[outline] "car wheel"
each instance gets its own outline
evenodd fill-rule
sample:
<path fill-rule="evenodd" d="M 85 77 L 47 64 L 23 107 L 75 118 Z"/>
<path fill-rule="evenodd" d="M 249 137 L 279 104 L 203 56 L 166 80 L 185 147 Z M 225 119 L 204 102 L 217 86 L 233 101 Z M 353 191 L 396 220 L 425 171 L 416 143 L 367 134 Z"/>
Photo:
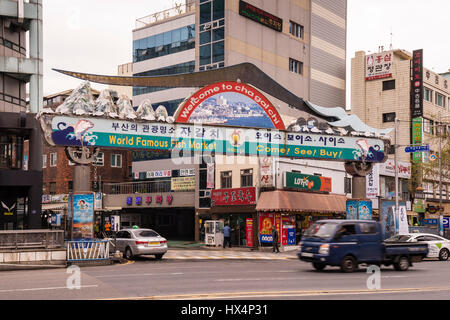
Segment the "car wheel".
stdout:
<path fill-rule="evenodd" d="M 403 256 L 399 258 L 399 260 L 395 263 L 394 264 L 394 269 L 397 271 L 404 271 L 408 270 L 410 263 L 408 257 L 404 256 Z"/>
<path fill-rule="evenodd" d="M 162 258 L 164 254 L 156 254 L 155 257 L 157 260 L 163 259 Z"/>
<path fill-rule="evenodd" d="M 315 269 L 319 271 L 323 270 L 326 266 L 326 264 L 319 262 L 313 262 L 312 264 Z"/>
<path fill-rule="evenodd" d="M 445 248 L 441 250 L 440 249 L 439 256 L 439 260 L 444 261 L 448 260 L 449 256 L 449 250 Z"/>
<path fill-rule="evenodd" d="M 348 273 L 352 272 L 356 270 L 358 266 L 356 260 L 351 256 L 345 256 L 341 263 L 341 271 Z"/>
<path fill-rule="evenodd" d="M 131 250 L 128 246 L 125 251 L 124 258 L 125 256 L 125 259 L 129 260 L 133 259 L 133 255 Z"/>

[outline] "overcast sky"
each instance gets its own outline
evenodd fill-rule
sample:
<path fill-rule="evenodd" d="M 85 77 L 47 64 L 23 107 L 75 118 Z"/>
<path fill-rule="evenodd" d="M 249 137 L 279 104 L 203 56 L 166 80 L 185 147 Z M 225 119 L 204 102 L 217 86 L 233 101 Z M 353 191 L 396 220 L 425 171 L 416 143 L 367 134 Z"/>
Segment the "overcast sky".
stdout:
<path fill-rule="evenodd" d="M 98 74 L 116 75 L 118 64 L 132 62 L 132 31 L 135 26 L 135 20 L 151 13 L 174 7 L 175 0 L 83 0 L 70 1 L 65 0 L 44 0 L 44 96 L 76 87 L 81 81 L 50 70 L 54 68 Z M 436 72 L 444 72 L 450 69 L 450 58 L 449 24 L 450 0 L 348 0 L 347 35 L 347 98 L 349 98 L 350 76 L 350 61 L 356 51 L 362 50 L 376 52 L 379 46 L 389 49 L 392 31 L 392 41 L 394 49 L 404 49 L 411 52 L 416 49 L 424 48 L 424 66 Z M 94 88 L 104 87 L 93 83 Z"/>

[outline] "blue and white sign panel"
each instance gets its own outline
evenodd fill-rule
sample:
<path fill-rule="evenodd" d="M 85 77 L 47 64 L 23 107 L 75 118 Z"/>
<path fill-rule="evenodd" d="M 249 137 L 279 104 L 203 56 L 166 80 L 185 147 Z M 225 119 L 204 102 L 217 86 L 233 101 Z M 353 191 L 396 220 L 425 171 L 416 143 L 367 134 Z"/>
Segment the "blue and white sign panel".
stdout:
<path fill-rule="evenodd" d="M 427 145 L 423 146 L 409 146 L 405 148 L 405 152 L 411 153 L 416 152 L 423 152 L 431 150 L 429 149 L 431 148 Z"/>
<path fill-rule="evenodd" d="M 450 227 L 450 217 L 443 217 L 443 228 L 445 229 L 449 229 Z"/>

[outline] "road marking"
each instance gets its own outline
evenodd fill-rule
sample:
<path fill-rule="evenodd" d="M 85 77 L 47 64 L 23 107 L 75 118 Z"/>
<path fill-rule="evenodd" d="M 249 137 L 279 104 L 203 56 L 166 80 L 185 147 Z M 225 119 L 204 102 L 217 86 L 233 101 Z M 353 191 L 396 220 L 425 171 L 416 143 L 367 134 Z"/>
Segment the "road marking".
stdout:
<path fill-rule="evenodd" d="M 16 289 L 12 289 L 0 290 L 0 293 L 14 292 L 33 291 L 52 290 L 59 290 L 61 289 L 72 290 L 74 289 L 70 289 L 66 286 L 64 287 L 54 287 L 38 288 L 34 288 Z M 80 289 L 84 288 L 97 287 L 99 286 L 97 285 L 86 285 L 84 286 L 80 286 Z"/>
<path fill-rule="evenodd" d="M 187 294 L 169 295 L 165 295 L 142 297 L 134 297 L 122 298 L 104 299 L 107 300 L 187 300 L 221 299 L 232 298 L 244 298 L 279 297 L 319 296 L 340 295 L 350 295 L 373 294 L 386 294 L 399 293 L 418 292 L 441 291 L 450 291 L 450 286 L 448 287 L 435 287 L 413 288 L 376 289 L 372 290 L 365 289 L 359 290 L 323 290 L 301 291 L 292 291 L 242 292 L 209 293 Z"/>

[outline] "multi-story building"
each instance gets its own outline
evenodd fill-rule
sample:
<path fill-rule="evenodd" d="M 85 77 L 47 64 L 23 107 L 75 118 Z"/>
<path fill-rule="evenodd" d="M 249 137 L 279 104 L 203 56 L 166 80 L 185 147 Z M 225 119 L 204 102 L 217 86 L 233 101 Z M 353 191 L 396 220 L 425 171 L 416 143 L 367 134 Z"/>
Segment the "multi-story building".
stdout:
<path fill-rule="evenodd" d="M 64 147 L 56 147 L 43 143 L 42 162 L 43 179 L 42 186 L 43 202 L 42 211 L 64 212 L 67 207 L 67 195 L 73 191 L 74 163 L 67 158 Z M 122 149 L 101 149 L 94 161 L 90 166 L 90 179 L 91 191 L 96 192 L 102 192 L 104 186 L 113 183 L 118 183 L 131 181 L 131 164 L 132 162 L 131 151 Z M 62 92 L 44 97 L 44 106 L 54 110 L 68 98 L 73 90 L 67 90 Z M 47 220 L 48 214 L 44 214 L 43 225 L 47 227 Z M 93 97 L 97 98 L 100 93 L 96 90 L 92 90 Z M 112 95 L 117 100 L 117 94 Z"/>
<path fill-rule="evenodd" d="M 423 94 L 423 100 L 419 97 L 417 103 L 422 103 L 423 107 L 417 123 L 413 124 L 412 106 L 411 77 L 416 67 L 413 63 L 413 54 L 403 50 L 389 50 L 367 55 L 364 51 L 358 51 L 352 59 L 351 92 L 351 111 L 372 127 L 383 128 L 394 127 L 395 118 L 398 118 L 398 154 L 399 168 L 404 167 L 409 173 L 409 177 L 415 178 L 421 172 L 415 172 L 413 164 L 417 158 L 417 163 L 433 161 L 433 155 L 439 155 L 439 117 L 447 123 L 450 118 L 450 96 L 449 79 L 443 74 L 439 74 L 425 67 L 427 52 L 420 56 L 422 68 L 417 70 L 422 72 Z M 439 197 L 439 175 L 436 170 L 436 174 L 429 174 L 422 177 L 422 185 L 430 206 L 434 208 Z M 380 178 L 381 198 L 391 198 L 395 196 L 394 187 L 394 179 L 392 175 Z M 400 190 L 405 200 L 411 200 L 412 184 L 408 179 L 400 179 Z M 447 171 L 443 171 L 442 197 L 446 203 L 450 197 L 450 179 Z M 405 152 L 405 147 L 414 143 L 430 146 L 430 151 L 426 152 L 413 154 Z M 389 157 L 391 166 L 394 161 L 393 149 Z M 450 208 L 445 206 L 445 214 L 450 214 Z M 395 131 L 391 135 L 391 140 L 394 144 Z"/>
<path fill-rule="evenodd" d="M 346 30 L 347 1 L 307 0 L 265 1 L 257 0 L 188 0 L 182 5 L 138 19 L 133 34 L 133 76 L 158 76 L 211 70 L 247 62 L 252 63 L 297 96 L 318 105 L 328 107 L 345 106 Z M 153 185 L 159 180 L 165 183 L 164 192 L 171 192 L 170 180 L 189 169 L 195 174 L 195 182 L 189 188 L 190 195 L 177 194 L 183 214 L 191 216 L 195 222 L 195 231 L 187 232 L 198 239 L 198 228 L 203 220 L 200 215 L 203 208 L 209 208 L 211 188 L 207 188 L 208 163 L 176 165 L 168 164 L 170 154 L 136 151 L 133 156 L 133 171 L 136 180 L 144 180 Z M 250 187 L 260 188 L 260 165 L 258 158 L 235 159 L 239 164 L 226 161 L 227 157 L 215 156 L 214 189 Z M 350 178 L 345 172 L 343 164 L 326 161 L 296 161 L 287 158 L 276 162 L 277 171 L 276 186 L 282 188 L 282 177 L 285 171 L 294 170 L 313 175 L 332 176 L 332 191 L 343 196 L 351 191 L 343 188 Z M 200 88 L 133 87 L 133 101 L 135 108 L 146 99 L 150 100 L 154 108 L 163 104 L 171 116 L 181 103 Z M 267 98 L 275 105 L 286 126 L 294 119 L 301 117 L 308 119 L 309 115 L 266 93 Z M 214 217 L 245 224 L 245 218 L 254 214 L 255 206 L 238 208 L 232 220 L 218 210 Z M 181 228 L 176 216 L 164 220 L 173 221 L 173 231 Z M 166 176 L 156 177 L 153 173 L 161 174 L 166 168 L 171 170 Z M 133 204 L 130 209 L 143 212 L 142 206 Z M 175 199 L 173 204 L 160 203 L 159 207 L 174 207 Z M 227 184 L 221 185 L 221 178 L 225 173 Z M 126 202 L 124 198 L 116 201 Z"/>
<path fill-rule="evenodd" d="M 14 0 L 12 1 L 2 1 L 0 7 L 0 155 L 0 198 L 1 202 L 0 213 L 0 230 L 41 228 L 42 165 L 41 158 L 42 146 L 40 128 L 34 116 L 42 107 L 42 62 L 43 58 L 42 51 L 42 0 Z M 29 82 L 29 108 L 27 108 L 27 91 L 26 87 Z M 30 40 L 27 44 L 27 33 Z"/>
<path fill-rule="evenodd" d="M 114 86 L 112 85 L 108 87 L 112 90 L 116 92 L 118 96 L 122 95 L 126 95 L 127 97 L 132 98 L 133 94 L 133 89 L 132 87 L 124 86 Z M 132 76 L 133 74 L 133 63 L 129 62 L 129 63 L 122 64 L 118 66 L 117 75 L 120 76 Z"/>

